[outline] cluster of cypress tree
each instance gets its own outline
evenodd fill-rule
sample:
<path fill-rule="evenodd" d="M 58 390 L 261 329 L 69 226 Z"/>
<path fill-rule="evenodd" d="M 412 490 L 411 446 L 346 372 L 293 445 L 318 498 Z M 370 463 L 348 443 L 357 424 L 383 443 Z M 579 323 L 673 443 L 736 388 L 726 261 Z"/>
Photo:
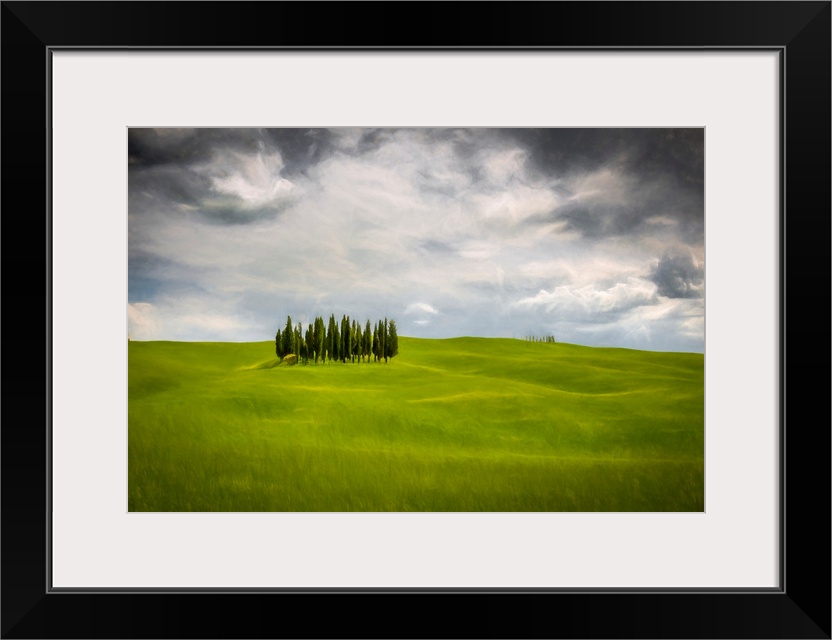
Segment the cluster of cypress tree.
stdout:
<path fill-rule="evenodd" d="M 527 341 L 533 342 L 550 343 L 555 343 L 554 337 L 550 335 L 548 336 L 536 336 L 530 335 L 523 338 Z"/>
<path fill-rule="evenodd" d="M 306 364 L 330 361 L 353 362 L 369 362 L 372 355 L 374 362 L 387 361 L 398 354 L 398 338 L 395 320 L 381 319 L 372 329 L 369 318 L 363 330 L 359 323 L 345 315 L 337 322 L 333 313 L 326 325 L 321 317 L 317 317 L 305 330 L 300 322 L 295 326 L 288 315 L 284 331 L 278 330 L 275 337 L 275 354 L 281 359 L 290 354 L 294 354 L 296 361 Z"/>

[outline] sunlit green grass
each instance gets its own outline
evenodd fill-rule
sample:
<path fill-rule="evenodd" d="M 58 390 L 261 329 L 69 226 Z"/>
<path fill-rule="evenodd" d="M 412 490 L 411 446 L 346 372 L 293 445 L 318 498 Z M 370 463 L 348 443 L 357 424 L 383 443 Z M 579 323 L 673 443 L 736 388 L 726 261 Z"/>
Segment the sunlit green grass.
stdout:
<path fill-rule="evenodd" d="M 129 511 L 703 511 L 704 501 L 704 378 L 703 355 L 594 348 L 503 339 L 467 338 L 432 340 L 399 337 L 400 355 L 388 363 L 277 366 L 272 343 L 215 343 L 129 342 Z"/>

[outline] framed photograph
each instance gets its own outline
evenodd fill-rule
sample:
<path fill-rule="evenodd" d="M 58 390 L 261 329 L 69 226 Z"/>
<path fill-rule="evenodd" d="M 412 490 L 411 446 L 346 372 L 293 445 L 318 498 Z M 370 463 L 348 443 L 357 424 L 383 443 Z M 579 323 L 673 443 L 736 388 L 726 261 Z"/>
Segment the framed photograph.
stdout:
<path fill-rule="evenodd" d="M 705 128 L 470 128 L 466 127 L 202 128 L 130 127 L 128 135 L 128 508 L 131 513 L 185 512 L 402 513 L 704 513 L 705 509 L 704 226 Z"/>
<path fill-rule="evenodd" d="M 430 598 L 436 616 L 453 621 L 439 634 L 520 637 L 830 637 L 829 430 L 808 427 L 828 418 L 828 376 L 816 375 L 816 353 L 829 354 L 830 108 L 830 2 L 528 4 L 60 3 L 5 2 L 2 8 L 6 336 L 14 354 L 4 376 L 2 628 L 3 637 L 192 637 L 436 635 L 435 622 L 413 612 Z M 301 598 L 345 613 L 301 623 L 273 613 Z M 381 597 L 394 616 L 413 621 L 397 634 L 365 620 Z M 406 14 L 409 30 L 391 32 L 384 21 Z M 490 619 L 471 625 L 484 604 Z"/>

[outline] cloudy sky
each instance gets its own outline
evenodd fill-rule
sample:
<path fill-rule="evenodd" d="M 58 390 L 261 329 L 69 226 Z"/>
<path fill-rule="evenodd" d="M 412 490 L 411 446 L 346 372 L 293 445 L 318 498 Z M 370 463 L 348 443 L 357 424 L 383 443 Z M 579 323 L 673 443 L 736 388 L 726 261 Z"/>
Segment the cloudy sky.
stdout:
<path fill-rule="evenodd" d="M 295 322 L 345 314 L 357 319 L 395 318 L 401 335 L 427 337 L 552 335 L 560 342 L 657 350 L 704 351 L 704 129 L 252 129 L 197 129 L 130 129 L 128 134 L 129 212 L 129 331 L 132 340 L 258 341 L 271 339 L 290 314 Z"/>

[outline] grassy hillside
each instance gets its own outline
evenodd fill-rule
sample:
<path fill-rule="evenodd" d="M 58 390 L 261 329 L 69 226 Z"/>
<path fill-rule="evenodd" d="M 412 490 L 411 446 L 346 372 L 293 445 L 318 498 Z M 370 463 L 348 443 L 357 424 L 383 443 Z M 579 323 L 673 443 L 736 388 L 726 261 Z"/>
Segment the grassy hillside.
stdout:
<path fill-rule="evenodd" d="M 704 504 L 704 371 L 702 354 L 661 353 L 482 338 L 431 340 L 399 337 L 400 355 L 387 364 L 276 365 L 272 343 L 211 343 L 129 342 L 129 511 L 702 511 Z"/>

